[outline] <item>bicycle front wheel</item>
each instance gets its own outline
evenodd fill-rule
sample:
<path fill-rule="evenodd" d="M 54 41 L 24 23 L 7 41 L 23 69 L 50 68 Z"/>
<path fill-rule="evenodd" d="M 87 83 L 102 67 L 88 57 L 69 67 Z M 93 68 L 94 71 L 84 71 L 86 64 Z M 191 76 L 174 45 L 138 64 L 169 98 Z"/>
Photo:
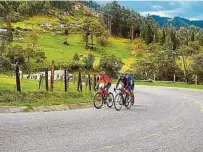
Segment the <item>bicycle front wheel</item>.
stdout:
<path fill-rule="evenodd" d="M 103 105 L 103 99 L 99 93 L 96 93 L 93 99 L 93 103 L 95 108 L 98 109 L 100 109 Z"/>
<path fill-rule="evenodd" d="M 109 93 L 107 97 L 107 105 L 110 109 L 113 105 L 114 101 L 114 97 L 112 93 Z"/>
<path fill-rule="evenodd" d="M 123 101 L 123 96 L 121 94 L 117 94 L 115 97 L 114 104 L 114 108 L 115 106 L 116 111 L 120 111 L 122 107 L 123 103 L 124 99 Z"/>

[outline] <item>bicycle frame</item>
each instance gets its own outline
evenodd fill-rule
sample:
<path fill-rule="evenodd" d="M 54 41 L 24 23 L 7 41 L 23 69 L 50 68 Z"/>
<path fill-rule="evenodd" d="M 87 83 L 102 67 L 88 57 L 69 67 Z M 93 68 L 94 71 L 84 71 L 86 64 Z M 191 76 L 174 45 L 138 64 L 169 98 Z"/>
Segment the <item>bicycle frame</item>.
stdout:
<path fill-rule="evenodd" d="M 105 88 L 101 87 L 97 90 L 100 90 L 98 92 L 101 98 L 102 97 L 106 95 L 108 94 L 108 93 L 108 89 L 107 92 L 106 92 Z M 106 93 L 107 93 L 107 94 L 106 94 Z"/>

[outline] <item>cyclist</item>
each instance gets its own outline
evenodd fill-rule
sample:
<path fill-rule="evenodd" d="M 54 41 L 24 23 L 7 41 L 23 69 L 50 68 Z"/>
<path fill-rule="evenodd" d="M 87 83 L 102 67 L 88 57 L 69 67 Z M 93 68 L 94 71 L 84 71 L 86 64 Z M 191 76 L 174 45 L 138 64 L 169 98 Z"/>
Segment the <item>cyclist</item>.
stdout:
<path fill-rule="evenodd" d="M 128 80 L 129 86 L 129 90 L 130 92 L 133 96 L 133 105 L 134 103 L 134 97 L 135 99 L 134 93 L 134 89 L 135 83 L 134 76 L 128 72 L 126 73 Z"/>
<path fill-rule="evenodd" d="M 103 70 L 100 74 L 99 79 L 97 82 L 96 89 L 97 91 L 99 86 L 99 85 L 102 81 L 104 84 L 104 91 L 105 97 L 107 97 L 109 88 L 111 87 L 111 83 L 112 81 L 110 77 L 106 74 L 105 73 Z"/>
<path fill-rule="evenodd" d="M 125 74 L 122 73 L 119 78 L 116 85 L 116 88 L 118 88 L 118 86 L 121 82 L 122 84 L 121 83 L 122 87 L 122 88 L 127 89 L 129 86 L 129 82 Z"/>

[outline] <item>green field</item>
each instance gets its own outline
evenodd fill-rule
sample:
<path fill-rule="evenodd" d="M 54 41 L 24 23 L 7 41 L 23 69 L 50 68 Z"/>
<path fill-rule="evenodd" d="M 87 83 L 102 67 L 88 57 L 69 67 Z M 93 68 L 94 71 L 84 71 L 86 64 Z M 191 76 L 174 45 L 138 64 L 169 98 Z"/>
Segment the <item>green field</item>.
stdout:
<path fill-rule="evenodd" d="M 38 46 L 44 51 L 47 57 L 47 61 L 55 60 L 56 62 L 59 61 L 67 62 L 72 59 L 75 53 L 77 53 L 82 55 L 86 55 L 91 52 L 92 53 L 97 57 L 100 57 L 102 53 L 112 54 L 119 58 L 126 58 L 130 57 L 130 49 L 128 46 L 130 42 L 128 40 L 120 38 L 109 38 L 109 43 L 104 47 L 96 43 L 96 48 L 96 50 L 87 50 L 84 48 L 84 44 L 82 40 L 82 35 L 77 34 L 73 35 L 69 35 L 68 38 L 66 37 L 61 35 L 41 34 Z M 68 44 L 70 45 L 64 45 L 63 43 L 66 39 L 67 38 Z M 96 38 L 95 37 L 95 42 L 96 42 Z"/>

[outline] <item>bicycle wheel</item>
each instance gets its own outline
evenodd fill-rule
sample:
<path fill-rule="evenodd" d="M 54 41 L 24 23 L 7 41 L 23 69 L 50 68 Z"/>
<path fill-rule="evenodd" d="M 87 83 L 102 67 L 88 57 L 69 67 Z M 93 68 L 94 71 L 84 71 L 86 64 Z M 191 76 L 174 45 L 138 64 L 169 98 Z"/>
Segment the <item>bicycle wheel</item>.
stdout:
<path fill-rule="evenodd" d="M 125 107 L 128 109 L 130 109 L 132 105 L 132 96 L 126 95 L 125 100 Z"/>
<path fill-rule="evenodd" d="M 131 95 L 132 99 L 131 102 L 133 107 L 135 99 L 135 94 L 133 94 Z"/>
<path fill-rule="evenodd" d="M 107 105 L 110 109 L 113 105 L 114 101 L 114 97 L 112 93 L 109 93 L 107 97 L 107 100 L 106 103 L 107 101 Z"/>
<path fill-rule="evenodd" d="M 116 111 L 120 111 L 122 107 L 124 99 L 123 101 L 123 97 L 122 94 L 117 94 L 115 97 L 114 104 L 114 108 L 115 106 Z"/>
<path fill-rule="evenodd" d="M 95 108 L 98 109 L 100 109 L 103 105 L 103 98 L 99 96 L 101 95 L 98 93 L 96 93 L 93 99 L 93 103 Z"/>

